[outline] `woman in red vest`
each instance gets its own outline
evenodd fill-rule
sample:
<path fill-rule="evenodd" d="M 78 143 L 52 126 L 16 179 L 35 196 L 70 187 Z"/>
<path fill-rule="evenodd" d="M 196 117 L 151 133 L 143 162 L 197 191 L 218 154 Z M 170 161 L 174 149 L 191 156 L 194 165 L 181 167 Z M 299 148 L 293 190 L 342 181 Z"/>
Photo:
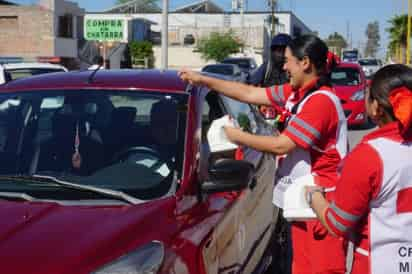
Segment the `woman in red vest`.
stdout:
<path fill-rule="evenodd" d="M 339 236 L 347 236 L 351 235 L 354 240 L 355 250 L 352 273 L 358 274 L 369 273 L 377 274 L 398 273 L 410 273 L 412 269 L 412 117 L 412 69 L 404 65 L 387 65 L 377 72 L 373 78 L 371 87 L 366 96 L 366 107 L 368 115 L 372 118 L 379 128 L 366 136 L 356 148 L 349 154 L 345 160 L 333 201 L 328 202 L 324 199 L 321 188 L 307 188 L 306 194 L 307 200 L 323 224 L 331 234 Z"/>
<path fill-rule="evenodd" d="M 260 136 L 248 133 L 236 128 L 225 127 L 226 134 L 231 141 L 261 151 L 283 156 L 276 175 L 276 182 L 293 180 L 301 176 L 313 176 L 316 184 L 326 188 L 333 188 L 336 182 L 338 165 L 346 154 L 347 138 L 346 121 L 340 101 L 333 93 L 327 68 L 327 61 L 328 49 L 324 42 L 315 36 L 311 35 L 304 35 L 294 39 L 286 48 L 284 70 L 290 75 L 290 83 L 269 88 L 261 88 L 213 78 L 190 71 L 180 71 L 180 77 L 191 84 L 206 85 L 211 89 L 237 100 L 257 105 L 275 105 L 283 108 L 288 115 L 288 121 L 286 127 L 279 136 Z M 292 270 L 293 274 L 318 273 L 345 273 L 345 243 L 343 239 L 337 239 L 329 235 L 319 222 L 317 220 L 306 222 L 292 222 Z M 328 199 L 332 197 L 333 193 L 329 191 Z M 325 249 L 329 252 L 332 256 L 325 254 Z"/>

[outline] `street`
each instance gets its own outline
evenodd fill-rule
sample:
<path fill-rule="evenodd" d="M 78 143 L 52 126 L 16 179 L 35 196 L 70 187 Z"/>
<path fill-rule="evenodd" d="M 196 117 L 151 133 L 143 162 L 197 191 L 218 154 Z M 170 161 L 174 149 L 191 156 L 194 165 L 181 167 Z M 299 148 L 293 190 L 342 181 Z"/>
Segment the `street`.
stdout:
<path fill-rule="evenodd" d="M 360 142 L 365 135 L 371 132 L 375 129 L 374 125 L 369 125 L 366 127 L 362 128 L 350 129 L 348 135 L 350 147 L 351 150 Z"/>

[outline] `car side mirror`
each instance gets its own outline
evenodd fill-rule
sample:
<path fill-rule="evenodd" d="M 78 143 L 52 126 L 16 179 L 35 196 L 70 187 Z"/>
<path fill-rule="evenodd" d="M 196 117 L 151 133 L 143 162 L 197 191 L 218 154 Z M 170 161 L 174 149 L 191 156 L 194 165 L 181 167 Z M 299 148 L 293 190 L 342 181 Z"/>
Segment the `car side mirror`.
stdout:
<path fill-rule="evenodd" d="M 228 159 L 223 159 L 216 162 L 209 170 L 209 179 L 203 182 L 201 186 L 201 192 L 207 194 L 216 193 L 230 191 L 239 191 L 247 188 L 253 179 L 254 171 L 254 167 L 250 162 Z"/>

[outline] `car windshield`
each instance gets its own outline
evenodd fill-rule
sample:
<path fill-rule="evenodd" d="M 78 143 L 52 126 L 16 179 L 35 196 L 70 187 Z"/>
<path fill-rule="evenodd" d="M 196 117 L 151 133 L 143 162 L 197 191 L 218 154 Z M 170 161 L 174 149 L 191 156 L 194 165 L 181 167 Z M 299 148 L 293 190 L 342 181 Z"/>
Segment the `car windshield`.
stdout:
<path fill-rule="evenodd" d="M 359 64 L 363 66 L 378 66 L 378 61 L 375 59 L 362 59 L 364 60 L 359 60 Z"/>
<path fill-rule="evenodd" d="M 142 200 L 148 200 L 162 197 L 170 193 L 177 178 L 181 176 L 185 136 L 187 95 L 158 92 L 136 91 L 131 92 L 111 91 L 40 91 L 33 92 L 20 92 L 0 95 L 0 175 L 43 175 L 52 176 L 66 181 L 121 191 Z M 24 188 L 24 192 L 37 198 L 42 197 L 49 199 L 78 199 L 79 196 L 58 195 L 55 189 L 48 192 L 38 186 L 32 186 L 11 181 L 0 183 L 0 192 L 15 192 Z"/>
<path fill-rule="evenodd" d="M 6 70 L 10 78 L 10 80 L 16 80 L 18 79 L 36 75 L 48 73 L 59 72 L 64 72 L 64 70 L 63 69 L 55 68 L 24 68 L 20 69 L 10 69 Z"/>
<path fill-rule="evenodd" d="M 358 54 L 358 52 L 356 51 L 346 51 L 343 53 L 343 57 L 344 59 L 349 58 L 357 58 Z"/>
<path fill-rule="evenodd" d="M 234 70 L 232 66 L 228 65 L 215 65 L 213 66 L 206 66 L 203 70 L 203 71 L 211 73 L 226 75 L 232 75 L 234 74 Z"/>
<path fill-rule="evenodd" d="M 250 60 L 246 59 L 227 59 L 222 62 L 224 63 L 231 64 L 235 64 L 239 66 L 240 68 L 245 69 L 250 69 L 252 67 L 251 62 Z"/>
<path fill-rule="evenodd" d="M 358 70 L 354 68 L 344 67 L 338 67 L 333 70 L 331 74 L 331 78 L 332 82 L 333 85 L 344 86 L 350 86 L 359 85 L 360 83 L 360 75 Z"/>

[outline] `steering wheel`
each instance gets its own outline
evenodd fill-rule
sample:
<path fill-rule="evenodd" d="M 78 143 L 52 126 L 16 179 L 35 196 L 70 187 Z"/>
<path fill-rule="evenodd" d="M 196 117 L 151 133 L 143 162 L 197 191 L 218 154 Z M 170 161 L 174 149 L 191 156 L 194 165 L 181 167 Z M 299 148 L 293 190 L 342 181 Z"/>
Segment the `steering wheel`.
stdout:
<path fill-rule="evenodd" d="M 160 169 L 165 163 L 170 170 L 171 164 L 171 160 L 165 160 L 158 151 L 153 148 L 144 146 L 136 146 L 134 147 L 130 147 L 123 150 L 115 154 L 113 158 L 112 163 L 125 162 L 129 162 L 135 164 L 139 164 L 147 167 L 155 171 Z"/>

